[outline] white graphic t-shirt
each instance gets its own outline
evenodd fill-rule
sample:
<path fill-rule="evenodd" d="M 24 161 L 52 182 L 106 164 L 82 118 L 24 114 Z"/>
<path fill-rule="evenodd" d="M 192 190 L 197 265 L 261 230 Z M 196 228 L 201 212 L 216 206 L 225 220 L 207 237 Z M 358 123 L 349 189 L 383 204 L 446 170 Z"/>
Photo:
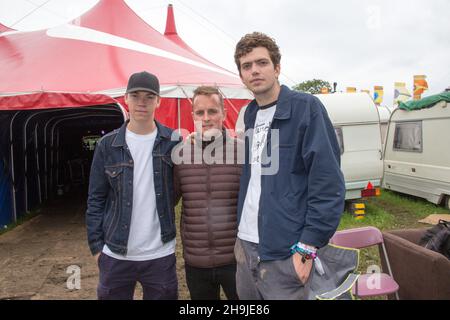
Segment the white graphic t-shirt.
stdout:
<path fill-rule="evenodd" d="M 238 230 L 238 236 L 240 239 L 254 243 L 259 243 L 258 222 L 259 203 L 261 194 L 261 162 L 262 152 L 266 144 L 267 136 L 270 129 L 274 114 L 276 110 L 276 102 L 259 108 L 256 118 L 254 128 L 250 157 L 251 171 L 251 175 L 245 199 L 241 218 Z"/>

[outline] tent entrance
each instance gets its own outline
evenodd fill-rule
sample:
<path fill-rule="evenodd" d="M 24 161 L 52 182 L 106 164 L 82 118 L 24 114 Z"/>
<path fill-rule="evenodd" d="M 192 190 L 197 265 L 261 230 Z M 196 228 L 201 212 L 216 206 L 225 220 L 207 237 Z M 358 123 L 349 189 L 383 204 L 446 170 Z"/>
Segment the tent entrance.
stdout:
<path fill-rule="evenodd" d="M 0 136 L 1 140 L 0 149 L 2 156 L 3 173 L 0 177 L 0 191 L 10 190 L 8 208 L 3 208 L 0 214 L 0 223 L 5 224 L 16 221 L 19 217 L 32 210 L 44 202 L 66 195 L 68 196 L 77 189 L 87 190 L 90 168 L 96 141 L 107 133 L 121 126 L 124 121 L 124 116 L 119 106 L 115 105 L 36 110 L 8 111 L 0 112 L 0 119 L 1 123 Z"/>

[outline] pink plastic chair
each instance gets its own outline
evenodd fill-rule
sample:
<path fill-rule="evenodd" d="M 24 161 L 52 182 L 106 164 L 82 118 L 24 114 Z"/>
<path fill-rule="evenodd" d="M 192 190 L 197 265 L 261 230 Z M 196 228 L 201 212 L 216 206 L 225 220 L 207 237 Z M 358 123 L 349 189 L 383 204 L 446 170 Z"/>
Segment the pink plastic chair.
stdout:
<path fill-rule="evenodd" d="M 359 249 L 377 245 L 379 249 L 379 253 L 384 255 L 389 274 L 383 273 L 376 274 L 372 273 L 366 274 L 362 274 L 358 279 L 352 291 L 355 296 L 363 298 L 366 297 L 394 294 L 397 300 L 399 299 L 398 294 L 399 285 L 396 282 L 393 277 L 389 261 L 384 244 L 382 233 L 376 227 L 363 227 L 361 228 L 350 229 L 336 232 L 330 240 L 330 243 L 339 246 Z M 377 284 L 374 288 L 372 285 L 373 276 L 378 276 L 381 278 L 376 278 Z"/>

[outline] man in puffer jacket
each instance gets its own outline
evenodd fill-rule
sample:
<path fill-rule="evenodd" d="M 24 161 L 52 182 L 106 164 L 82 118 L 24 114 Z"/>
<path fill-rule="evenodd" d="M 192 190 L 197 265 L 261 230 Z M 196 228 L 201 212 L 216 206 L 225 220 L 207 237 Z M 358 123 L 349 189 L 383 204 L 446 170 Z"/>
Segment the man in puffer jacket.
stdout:
<path fill-rule="evenodd" d="M 182 144 L 173 149 L 172 156 L 175 165 L 174 170 L 176 197 L 176 202 L 182 196 L 181 234 L 185 263 L 186 280 L 192 300 L 220 299 L 220 286 L 228 299 L 237 299 L 235 278 L 236 270 L 236 263 L 234 255 L 234 248 L 237 231 L 237 205 L 241 170 L 243 145 L 229 135 L 223 127 L 226 113 L 222 96 L 216 87 L 198 87 L 194 92 L 193 103 L 193 118 L 195 125 L 195 132 Z"/>

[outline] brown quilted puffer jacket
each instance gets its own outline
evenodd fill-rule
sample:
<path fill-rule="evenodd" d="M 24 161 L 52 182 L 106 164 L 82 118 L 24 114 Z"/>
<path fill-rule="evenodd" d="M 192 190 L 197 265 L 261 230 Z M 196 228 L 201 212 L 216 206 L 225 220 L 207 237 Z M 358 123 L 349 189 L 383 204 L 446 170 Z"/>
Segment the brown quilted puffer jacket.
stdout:
<path fill-rule="evenodd" d="M 175 165 L 174 169 L 175 187 L 175 193 L 182 196 L 181 235 L 183 247 L 183 256 L 187 265 L 200 268 L 212 268 L 235 263 L 234 248 L 237 232 L 237 205 L 239 190 L 240 177 L 242 169 L 242 157 L 238 162 L 238 156 L 243 154 L 238 149 L 244 150 L 242 142 L 226 135 L 226 139 L 221 138 L 209 143 L 198 141 L 194 144 L 185 143 L 179 154 L 186 160 L 194 159 L 194 152 L 201 152 L 205 155 L 210 155 L 219 160 L 222 153 L 223 164 L 211 163 L 211 157 L 201 157 L 197 163 L 190 161 Z"/>

